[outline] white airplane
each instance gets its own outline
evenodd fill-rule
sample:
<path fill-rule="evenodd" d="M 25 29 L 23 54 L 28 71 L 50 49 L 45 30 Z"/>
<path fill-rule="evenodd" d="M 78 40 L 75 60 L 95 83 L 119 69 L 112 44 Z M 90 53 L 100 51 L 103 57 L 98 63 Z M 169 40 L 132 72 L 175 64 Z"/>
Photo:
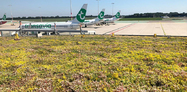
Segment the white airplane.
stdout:
<path fill-rule="evenodd" d="M 86 28 L 88 25 L 93 25 L 98 23 L 104 18 L 105 10 L 104 8 L 98 15 L 98 17 L 94 19 L 88 20 L 86 20 L 82 23 L 84 23 L 83 26 L 84 24 Z"/>
<path fill-rule="evenodd" d="M 81 9 L 78 13 L 75 19 L 71 21 L 65 22 L 38 22 L 32 23 L 22 24 L 21 27 L 23 29 L 33 29 L 35 30 L 40 29 L 53 30 L 51 29 L 66 30 L 71 30 L 80 28 L 80 23 L 83 23 L 85 20 L 85 18 L 87 10 L 87 4 L 84 4 Z"/>
<path fill-rule="evenodd" d="M 1 21 L 0 19 L 0 25 L 7 23 L 6 19 L 6 15 L 5 13 L 3 17 Z"/>
<path fill-rule="evenodd" d="M 122 11 L 117 12 L 117 14 L 115 16 L 115 17 L 103 19 L 104 23 L 114 23 L 114 21 L 118 20 L 120 16 L 120 12 Z"/>

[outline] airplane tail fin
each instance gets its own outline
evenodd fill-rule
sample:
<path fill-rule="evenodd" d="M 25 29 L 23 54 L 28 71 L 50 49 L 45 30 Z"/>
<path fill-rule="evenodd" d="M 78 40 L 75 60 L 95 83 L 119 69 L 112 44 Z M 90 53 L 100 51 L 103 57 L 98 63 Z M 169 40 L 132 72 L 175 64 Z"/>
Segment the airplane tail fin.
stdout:
<path fill-rule="evenodd" d="M 72 22 L 77 23 L 81 23 L 85 21 L 85 18 L 87 10 L 87 4 L 84 4 L 78 13 L 75 18 Z"/>
<path fill-rule="evenodd" d="M 6 20 L 6 13 L 5 13 L 2 19 L 2 20 Z"/>
<path fill-rule="evenodd" d="M 104 18 L 105 10 L 104 8 L 98 15 L 98 18 L 101 20 Z"/>
<path fill-rule="evenodd" d="M 121 17 L 120 16 L 121 11 L 117 12 L 118 13 L 114 16 L 117 18 Z"/>

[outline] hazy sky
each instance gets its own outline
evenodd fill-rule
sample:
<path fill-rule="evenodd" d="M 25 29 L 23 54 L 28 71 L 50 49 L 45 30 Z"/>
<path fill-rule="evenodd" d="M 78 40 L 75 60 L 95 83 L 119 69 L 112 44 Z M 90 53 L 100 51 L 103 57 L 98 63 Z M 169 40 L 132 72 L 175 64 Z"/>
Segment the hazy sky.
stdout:
<path fill-rule="evenodd" d="M 11 10 L 14 17 L 16 17 L 21 16 L 19 17 L 26 16 L 41 16 L 39 15 L 46 16 L 55 16 L 57 15 L 62 16 L 66 16 L 70 15 L 70 0 L 0 0 L 0 16 L 3 16 L 4 13 L 8 14 L 7 15 L 7 17 L 11 17 Z M 187 0 L 100 0 L 99 3 L 99 8 L 101 11 L 104 7 L 105 8 L 106 14 L 112 14 L 112 4 L 110 3 L 115 3 L 114 6 L 114 11 L 113 9 L 114 15 L 117 11 L 121 10 L 121 14 L 123 15 L 127 15 L 137 13 L 157 12 L 162 12 L 166 13 L 173 12 L 187 12 Z M 82 5 L 86 3 L 88 4 L 87 15 L 97 15 L 98 13 L 98 1 L 94 0 L 72 0 L 72 5 L 73 15 L 76 15 L 82 6 Z M 13 6 L 8 6 L 11 5 Z"/>

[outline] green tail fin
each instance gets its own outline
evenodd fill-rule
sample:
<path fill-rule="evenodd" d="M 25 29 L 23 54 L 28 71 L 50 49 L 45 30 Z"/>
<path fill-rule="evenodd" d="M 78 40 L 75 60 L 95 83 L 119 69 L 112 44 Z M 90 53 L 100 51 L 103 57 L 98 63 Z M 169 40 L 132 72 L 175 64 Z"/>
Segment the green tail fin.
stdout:
<path fill-rule="evenodd" d="M 99 14 L 98 17 L 101 21 L 104 17 L 105 11 L 105 10 L 104 8 Z"/>
<path fill-rule="evenodd" d="M 122 12 L 121 11 L 117 12 L 118 13 L 114 16 L 117 18 L 121 17 L 120 16 L 120 12 Z"/>
<path fill-rule="evenodd" d="M 84 22 L 85 20 L 85 18 L 87 10 L 87 4 L 84 4 L 78 14 L 77 13 L 76 19 L 80 22 Z"/>
<path fill-rule="evenodd" d="M 6 14 L 4 14 L 3 19 L 4 20 L 6 20 Z"/>

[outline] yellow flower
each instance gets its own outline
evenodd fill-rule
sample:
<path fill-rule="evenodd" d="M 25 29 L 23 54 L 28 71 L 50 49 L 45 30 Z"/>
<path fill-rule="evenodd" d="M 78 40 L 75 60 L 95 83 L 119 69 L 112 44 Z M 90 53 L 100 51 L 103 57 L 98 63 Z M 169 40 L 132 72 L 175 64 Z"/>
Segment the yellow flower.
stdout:
<path fill-rule="evenodd" d="M 35 88 L 30 88 L 27 90 L 31 91 Z"/>
<path fill-rule="evenodd" d="M 63 81 L 60 79 L 58 79 L 59 84 L 61 82 Z"/>
<path fill-rule="evenodd" d="M 121 71 L 118 69 L 117 67 L 117 71 Z"/>
<path fill-rule="evenodd" d="M 107 88 L 103 88 L 103 90 L 104 92 L 108 92 Z"/>
<path fill-rule="evenodd" d="M 131 72 L 134 72 L 135 71 L 133 66 L 132 65 Z"/>
<path fill-rule="evenodd" d="M 66 78 L 65 74 L 63 77 L 64 81 Z"/>
<path fill-rule="evenodd" d="M 113 76 L 113 78 L 117 78 L 115 79 L 119 78 L 118 75 L 118 73 L 114 73 Z"/>

